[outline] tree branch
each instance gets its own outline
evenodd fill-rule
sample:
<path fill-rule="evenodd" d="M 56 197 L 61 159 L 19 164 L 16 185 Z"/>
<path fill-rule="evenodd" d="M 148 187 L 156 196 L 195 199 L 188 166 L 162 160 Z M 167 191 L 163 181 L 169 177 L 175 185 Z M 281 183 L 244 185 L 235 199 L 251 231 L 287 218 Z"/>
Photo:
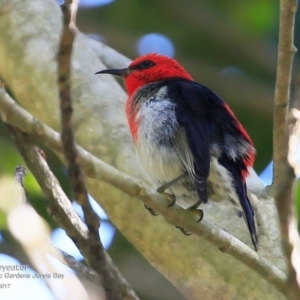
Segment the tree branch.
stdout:
<path fill-rule="evenodd" d="M 205 291 L 206 300 L 213 300 L 220 297 L 220 291 L 225 299 L 262 299 L 267 300 L 282 299 L 285 297 L 259 275 L 243 263 L 229 255 L 225 255 L 205 239 L 193 235 L 187 238 L 164 221 L 162 217 L 154 218 L 144 211 L 144 206 L 134 198 L 127 195 L 111 185 L 101 181 L 85 177 L 88 189 L 93 198 L 99 201 L 113 223 L 145 258 L 183 293 L 187 299 L 199 299 L 199 295 Z M 22 107 L 46 124 L 57 131 L 59 130 L 59 116 L 57 82 L 56 74 L 57 66 L 56 54 L 61 30 L 61 10 L 55 1 L 47 0 L 40 1 L 20 0 L 9 0 L 10 6 L 0 3 L 0 11 L 4 12 L 0 19 L 0 49 L 0 74 Z M 83 34 L 78 34 L 75 41 L 72 62 L 72 93 L 74 109 L 74 127 L 76 131 L 76 141 L 95 156 L 120 170 L 137 178 L 144 178 L 135 156 L 124 113 L 124 101 L 126 97 L 124 92 L 112 77 L 99 78 L 93 74 L 100 69 L 105 68 L 92 48 L 87 44 Z M 259 208 L 266 226 L 258 225 L 260 240 L 259 254 L 282 270 L 285 270 L 285 262 L 282 257 L 276 210 L 272 200 L 260 195 Z M 205 220 L 220 227 L 233 234 L 246 243 L 251 244 L 247 229 L 243 222 L 229 206 L 210 203 L 203 206 L 205 213 Z M 59 135 L 54 135 L 54 140 L 57 139 L 59 147 L 54 143 L 52 148 L 62 159 Z M 92 164 L 88 164 L 91 168 L 84 167 L 95 177 L 95 171 Z M 21 119 L 15 123 L 24 124 Z M 39 136 L 44 136 L 41 131 Z"/>
<path fill-rule="evenodd" d="M 158 193 L 147 186 L 140 180 L 131 177 L 119 171 L 93 156 L 77 145 L 78 159 L 87 175 L 106 182 L 113 185 L 128 195 L 136 197 L 162 214 L 167 221 L 173 225 L 178 225 L 204 238 L 222 251 L 225 252 L 243 263 L 259 274 L 263 276 L 265 280 L 272 284 L 280 291 L 281 291 L 285 283 L 285 275 L 273 265 L 248 247 L 243 243 L 218 227 L 214 226 L 203 220 L 199 223 L 196 223 L 191 213 L 176 205 L 169 209 L 167 200 Z M 11 122 L 15 123 L 16 119 L 20 125 L 21 118 L 24 126 L 16 125 L 21 127 L 29 133 L 34 135 L 47 146 L 55 145 L 55 149 L 60 150 L 60 140 L 57 133 L 33 117 L 27 112 L 17 105 L 5 92 L 0 90 L 0 108 L 3 114 L 5 122 Z"/>
<path fill-rule="evenodd" d="M 49 259 L 48 253 L 55 258 L 60 255 L 59 254 L 50 242 L 50 228 L 45 222 L 26 201 L 25 192 L 24 187 L 20 184 L 19 179 L 6 179 L 8 182 L 1 182 L 0 187 L 0 194 L 3 198 L 0 202 L 2 212 L 6 213 L 7 219 L 7 227 L 13 237 L 19 244 L 25 252 L 31 262 L 29 265 L 39 273 L 43 274 L 47 273 L 51 274 L 59 272 L 57 268 Z M 87 300 L 87 294 L 83 287 L 75 276 L 70 274 L 67 280 L 63 279 L 63 287 L 66 288 L 69 298 L 72 299 L 76 296 L 83 300 Z M 53 293 L 56 298 L 60 298 L 62 290 L 62 285 L 60 288 L 51 280 L 52 276 L 43 278 L 46 284 Z M 11 133 L 14 133 L 14 129 L 9 125 Z"/>
<path fill-rule="evenodd" d="M 47 208 L 52 216 L 58 223 L 68 234 L 87 260 L 94 262 L 98 254 L 93 251 L 91 237 L 87 227 L 74 210 L 69 199 L 65 194 L 56 178 L 53 174 L 48 165 L 41 150 L 34 146 L 30 140 L 29 136 L 18 129 L 14 129 L 13 133 L 16 144 L 27 165 L 37 180 L 47 200 Z M 92 268 L 100 275 L 103 286 L 104 288 L 104 281 L 109 279 L 111 284 L 116 291 L 112 291 L 112 293 L 118 293 L 120 299 L 134 300 L 138 299 L 118 270 L 114 265 L 109 256 L 102 249 L 105 262 L 101 261 L 101 265 Z M 103 272 L 104 262 L 105 264 L 105 273 Z M 106 279 L 101 278 L 105 275 Z M 110 299 L 118 299 L 116 298 L 107 298 Z"/>
<path fill-rule="evenodd" d="M 92 267 L 101 276 L 107 299 L 122 299 L 121 295 L 116 287 L 104 254 L 103 246 L 100 240 L 99 233 L 100 221 L 98 216 L 93 210 L 89 201 L 87 192 L 83 178 L 80 166 L 77 159 L 77 152 L 75 147 L 75 143 L 72 118 L 73 114 L 73 108 L 71 96 L 71 56 L 73 49 L 73 43 L 76 33 L 75 21 L 78 1 L 74 0 L 66 0 L 62 6 L 63 16 L 63 26 L 58 53 L 58 83 L 60 100 L 61 122 L 61 137 L 64 155 L 67 161 L 69 177 L 76 201 L 81 205 L 84 214 L 84 218 L 88 228 L 88 238 L 86 242 L 89 244 L 90 253 L 94 254 L 86 257 L 89 263 Z"/>
<path fill-rule="evenodd" d="M 275 187 L 285 176 L 281 169 L 282 163 L 286 161 L 288 152 L 287 143 L 287 122 L 290 93 L 291 73 L 294 54 L 296 50 L 293 44 L 294 24 L 295 14 L 297 7 L 297 0 L 280 0 L 280 24 L 279 35 L 278 58 L 275 93 L 274 102 L 274 118 L 273 137 L 274 135 L 273 146 L 274 174 L 273 183 Z M 287 207 L 281 207 L 279 202 L 279 208 L 284 209 L 279 211 L 279 215 L 287 215 Z"/>
<path fill-rule="evenodd" d="M 288 267 L 288 276 L 284 292 L 289 299 L 299 299 L 300 295 L 300 290 L 297 282 L 295 269 L 293 267 L 291 261 L 291 256 L 293 248 L 289 239 L 291 222 L 293 206 L 292 194 L 292 190 L 295 179 L 294 170 L 288 162 L 288 151 L 289 153 L 288 141 L 289 137 L 288 132 L 288 114 L 290 95 L 291 74 L 294 54 L 296 50 L 293 44 L 294 26 L 295 13 L 297 9 L 297 0 L 280 0 L 280 23 L 279 34 L 278 57 L 274 104 L 273 150 L 274 172 L 273 184 L 275 189 L 275 199 L 277 207 L 282 236 L 282 244 L 284 253 Z"/>
<path fill-rule="evenodd" d="M 92 282 L 100 286 L 102 286 L 102 281 L 99 275 L 92 269 L 81 263 L 74 258 L 74 257 L 60 249 L 58 249 L 62 254 L 64 258 L 65 259 L 60 262 L 64 264 L 65 264 L 71 268 L 73 270 L 80 276 L 91 282 Z"/>

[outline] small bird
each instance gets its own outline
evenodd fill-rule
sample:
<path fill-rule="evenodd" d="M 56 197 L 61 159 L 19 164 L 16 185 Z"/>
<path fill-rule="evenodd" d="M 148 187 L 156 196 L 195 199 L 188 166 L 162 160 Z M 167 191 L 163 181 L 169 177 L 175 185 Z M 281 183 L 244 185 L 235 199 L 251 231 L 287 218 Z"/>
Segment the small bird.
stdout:
<path fill-rule="evenodd" d="M 208 88 L 194 81 L 184 68 L 175 60 L 165 56 L 154 53 L 150 53 L 136 59 L 123 69 L 109 69 L 100 71 L 95 74 L 110 74 L 120 76 L 124 78 L 128 94 L 126 105 L 126 113 L 129 126 L 138 157 L 150 182 L 161 192 L 165 191 L 176 196 L 176 203 L 186 209 L 196 210 L 201 203 L 207 203 L 208 199 L 215 201 L 228 200 L 237 207 L 243 216 L 248 227 L 254 247 L 257 251 L 258 239 L 253 208 L 247 195 L 246 178 L 254 162 L 255 150 L 249 135 L 228 106 L 221 98 Z"/>

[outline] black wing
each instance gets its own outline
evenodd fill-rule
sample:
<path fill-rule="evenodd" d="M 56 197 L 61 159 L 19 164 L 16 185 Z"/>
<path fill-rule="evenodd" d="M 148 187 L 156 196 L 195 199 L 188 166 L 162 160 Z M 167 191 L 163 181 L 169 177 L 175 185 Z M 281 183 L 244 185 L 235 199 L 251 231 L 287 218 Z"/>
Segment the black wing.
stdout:
<path fill-rule="evenodd" d="M 253 147 L 249 138 L 245 134 L 239 123 L 233 115 L 227 108 L 223 100 L 209 89 L 197 83 L 182 79 L 173 79 L 168 82 L 168 90 L 170 97 L 176 104 L 176 115 L 179 123 L 184 129 L 186 136 L 194 161 L 195 178 L 194 182 L 199 195 L 203 202 L 207 202 L 207 180 L 209 175 L 210 165 L 210 159 L 212 149 L 217 149 L 217 155 L 218 161 L 231 175 L 243 212 L 244 217 L 252 238 L 253 243 L 256 249 L 257 241 L 257 236 L 253 210 L 247 195 L 246 185 L 244 181 L 242 172 L 247 172 L 247 166 L 245 162 L 248 159 L 249 151 L 253 151 Z"/>
<path fill-rule="evenodd" d="M 181 127 L 174 139 L 174 144 L 187 169 L 189 174 L 194 182 L 196 188 L 200 198 L 206 204 L 208 199 L 207 188 L 207 182 L 210 170 L 210 130 L 209 125 L 206 121 L 204 106 L 201 110 L 201 102 L 198 102 L 197 111 L 193 111 L 190 106 L 191 97 L 196 95 L 191 94 L 189 88 L 183 85 L 185 82 L 180 81 L 175 81 L 169 87 L 168 91 L 172 100 L 176 102 L 176 114 L 177 120 Z"/>

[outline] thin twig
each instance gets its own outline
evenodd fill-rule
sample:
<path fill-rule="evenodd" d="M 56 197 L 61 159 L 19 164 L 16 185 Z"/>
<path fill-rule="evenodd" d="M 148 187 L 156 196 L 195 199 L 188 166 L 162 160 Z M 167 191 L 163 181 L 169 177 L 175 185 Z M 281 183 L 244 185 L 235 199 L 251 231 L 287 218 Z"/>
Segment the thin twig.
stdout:
<path fill-rule="evenodd" d="M 61 263 L 66 264 L 80 276 L 91 282 L 92 282 L 100 286 L 102 286 L 102 282 L 100 277 L 99 276 L 94 270 L 79 262 L 72 256 L 69 254 L 65 252 L 60 249 L 57 250 L 60 251 L 64 258 L 65 259 L 61 261 Z"/>
<path fill-rule="evenodd" d="M 58 59 L 58 83 L 60 100 L 61 122 L 61 136 L 64 153 L 66 158 L 69 170 L 69 175 L 72 187 L 74 191 L 75 197 L 79 204 L 83 205 L 88 202 L 88 198 L 80 167 L 76 160 L 77 156 L 76 150 L 74 146 L 75 141 L 72 122 L 73 110 L 71 95 L 71 84 L 70 80 L 71 72 L 71 56 L 73 47 L 73 43 L 76 33 L 75 24 L 71 22 L 75 21 L 75 16 L 72 15 L 71 8 L 74 4 L 72 4 L 72 0 L 68 0 L 62 5 L 63 17 L 63 28 L 57 57 Z"/>
<path fill-rule="evenodd" d="M 80 263 L 74 258 L 68 254 L 61 250 L 60 250 L 63 255 L 66 262 L 67 262 L 69 267 L 76 271 L 79 275 L 96 284 L 100 284 L 102 285 L 101 279 L 98 274 L 91 269 L 84 265 Z M 113 262 L 110 257 L 106 252 L 106 260 L 107 260 L 114 278 L 117 278 L 116 283 L 118 286 L 120 291 L 123 291 L 121 292 L 122 298 L 124 300 L 138 300 L 138 297 L 136 295 Z"/>
<path fill-rule="evenodd" d="M 282 162 L 286 161 L 288 152 L 287 143 L 287 122 L 290 93 L 291 74 L 293 59 L 296 50 L 293 44 L 294 24 L 295 14 L 297 7 L 297 0 L 280 0 L 280 25 L 279 34 L 278 57 L 275 94 L 274 101 L 274 118 L 273 137 L 274 135 L 273 146 L 274 172 L 273 184 L 276 186 L 283 178 L 285 176 L 281 169 Z M 283 209 L 283 214 L 287 210 Z"/>
<path fill-rule="evenodd" d="M 295 178 L 294 170 L 288 162 L 288 114 L 290 95 L 291 74 L 294 54 L 296 50 L 293 44 L 294 27 L 295 13 L 297 9 L 297 0 L 280 0 L 280 22 L 279 35 L 278 56 L 274 106 L 273 148 L 274 170 L 274 174 L 273 183 L 275 191 L 275 199 L 278 212 L 282 238 L 282 245 L 288 268 L 288 275 L 285 287 L 283 293 L 290 299 L 300 299 L 300 290 L 296 278 L 296 273 L 291 263 L 292 246 L 289 239 L 289 226 L 292 215 L 293 202 L 292 199 L 292 189 Z"/>
<path fill-rule="evenodd" d="M 14 131 L 14 137 L 17 146 L 26 163 L 38 182 L 47 200 L 47 208 L 52 216 L 58 223 L 65 230 L 84 256 L 89 261 L 93 261 L 92 256 L 97 256 L 97 253 L 95 254 L 90 246 L 91 243 L 88 229 L 86 225 L 74 210 L 69 199 L 65 194 L 58 181 L 49 167 L 41 150 L 33 145 L 28 135 L 15 128 Z M 110 279 L 114 287 L 120 295 L 121 299 L 136 300 L 138 299 L 126 281 L 122 276 L 106 252 L 104 254 L 105 264 L 107 268 L 107 275 Z M 98 276 L 100 275 L 102 284 L 103 284 L 102 273 L 99 274 L 96 269 Z"/>
<path fill-rule="evenodd" d="M 26 172 L 24 172 L 26 168 L 19 165 L 17 168 L 18 177 L 22 177 L 13 181 L 8 192 L 3 185 L 0 194 L 5 194 L 5 201 L 11 201 L 11 207 L 6 206 L 7 210 L 2 204 L 1 210 L 2 208 L 7 217 L 7 227 L 13 238 L 17 241 L 19 245 L 26 253 L 31 262 L 38 273 L 47 273 L 52 274 L 57 272 L 57 267 L 50 262 L 47 253 L 55 257 L 60 255 L 53 247 L 49 241 L 50 229 L 43 220 L 29 204 L 24 202 L 25 196 L 25 190 L 21 183 Z M 75 295 L 82 299 L 87 300 L 86 293 L 79 281 L 73 274 L 68 281 L 63 282 L 64 287 L 69 291 L 70 298 L 74 298 Z M 50 278 L 48 276 L 44 278 L 44 282 L 53 293 L 54 296 L 59 297 L 59 289 Z M 14 139 L 16 132 L 20 132 L 20 131 L 11 126 L 7 125 Z"/>
<path fill-rule="evenodd" d="M 77 1 L 68 0 L 62 5 L 63 17 L 63 26 L 58 53 L 58 83 L 60 100 L 61 122 L 61 138 L 65 157 L 67 161 L 69 177 L 76 201 L 82 206 L 85 221 L 89 231 L 89 242 L 90 250 L 94 255 L 88 256 L 88 263 L 98 272 L 102 279 L 104 288 L 108 299 L 122 299 L 119 292 L 114 285 L 114 281 L 108 269 L 104 254 L 103 246 L 100 240 L 99 233 L 100 220 L 98 216 L 93 210 L 89 201 L 87 192 L 83 178 L 80 166 L 77 159 L 77 153 L 75 145 L 74 133 L 72 123 L 73 109 L 71 95 L 71 56 L 73 48 L 73 43 L 76 33 L 75 23 L 77 7 Z"/>
<path fill-rule="evenodd" d="M 286 165 L 281 167 L 282 172 L 284 172 L 284 177 L 281 181 L 276 187 L 275 196 L 276 203 L 281 202 L 279 206 L 277 206 L 278 210 L 284 205 L 288 207 L 288 212 L 286 208 L 285 211 L 288 214 L 285 216 L 281 213 L 279 213 L 279 217 L 280 221 L 282 236 L 282 243 L 284 254 L 285 255 L 288 269 L 288 274 L 285 287 L 283 292 L 289 295 L 289 299 L 295 299 L 295 300 L 300 298 L 300 291 L 297 282 L 296 278 L 296 274 L 291 262 L 292 246 L 289 239 L 289 228 L 290 220 L 292 217 L 292 207 L 294 204 L 292 198 L 292 190 L 295 178 L 294 171 L 288 163 Z"/>
<path fill-rule="evenodd" d="M 221 229 L 208 223 L 203 220 L 199 223 L 195 222 L 190 213 L 176 205 L 172 208 L 167 208 L 168 203 L 164 197 L 147 186 L 140 180 L 133 178 L 109 165 L 92 155 L 81 147 L 77 146 L 78 160 L 87 176 L 101 180 L 114 186 L 130 196 L 136 197 L 162 214 L 169 223 L 178 225 L 202 237 L 216 246 L 221 249 L 226 249 L 226 253 L 240 261 L 259 274 L 264 277 L 266 281 L 274 285 L 277 290 L 282 291 L 286 278 L 285 274 L 267 260 L 260 256 L 244 244 Z M 5 122 L 10 123 L 29 133 L 34 135 L 43 143 L 47 146 L 61 153 L 62 152 L 59 134 L 49 127 L 41 122 L 15 103 L 4 91 L 0 89 L 0 109 L 2 113 L 2 117 Z"/>

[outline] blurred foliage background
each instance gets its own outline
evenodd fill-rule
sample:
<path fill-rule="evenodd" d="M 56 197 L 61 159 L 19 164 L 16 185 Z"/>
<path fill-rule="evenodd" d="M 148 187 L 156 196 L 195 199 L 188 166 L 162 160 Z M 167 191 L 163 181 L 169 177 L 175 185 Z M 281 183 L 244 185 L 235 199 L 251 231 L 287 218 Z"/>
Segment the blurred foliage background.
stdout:
<path fill-rule="evenodd" d="M 248 131 L 254 142 L 257 152 L 255 169 L 259 174 L 272 159 L 272 104 L 276 71 L 279 6 L 278 1 L 268 0 L 241 1 L 237 0 L 226 1 L 222 0 L 154 0 L 150 1 L 140 0 L 81 0 L 77 21 L 79 30 L 91 35 L 132 59 L 147 52 L 157 50 L 164 54 L 172 55 L 183 64 L 195 80 L 211 88 L 227 102 Z M 146 261 L 125 239 L 120 232 L 116 232 L 109 250 L 112 257 L 141 299 L 183 299 L 179 292 L 149 265 Z M 2 123 L 0 129 L 0 176 L 12 175 L 15 167 L 22 160 L 12 144 Z M 44 199 L 33 177 L 29 174 L 26 180 L 30 200 L 54 230 L 56 226 L 46 213 Z M 70 194 L 65 170 L 57 159 L 46 149 L 48 159 L 65 190 Z M 295 46 L 300 47 L 299 16 L 296 20 Z M 295 58 L 294 79 L 299 73 L 298 53 Z M 7 232 L 2 226 L 2 238 L 8 240 Z"/>

